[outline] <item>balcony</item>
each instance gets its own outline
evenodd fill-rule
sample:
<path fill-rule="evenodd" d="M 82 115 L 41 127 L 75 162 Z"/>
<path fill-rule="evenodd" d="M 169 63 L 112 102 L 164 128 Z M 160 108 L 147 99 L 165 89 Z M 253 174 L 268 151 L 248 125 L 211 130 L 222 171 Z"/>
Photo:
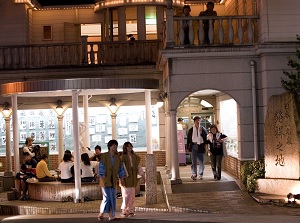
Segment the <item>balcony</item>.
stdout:
<path fill-rule="evenodd" d="M 159 49 L 161 48 L 161 41 L 157 40 L 141 41 L 127 42 L 129 41 L 119 42 L 86 42 L 87 38 L 83 37 L 81 42 L 77 43 L 47 44 L 8 46 L 0 46 L 0 69 L 29 69 L 40 68 L 63 67 L 98 65 L 108 65 L 106 66 L 115 65 L 130 65 L 155 64 Z"/>
<path fill-rule="evenodd" d="M 213 16 L 207 17 L 203 16 L 193 17 L 182 17 L 174 16 L 170 12 L 169 15 L 167 13 L 167 19 L 165 28 L 163 34 L 164 38 L 163 45 L 166 48 L 174 47 L 177 48 L 204 46 L 215 46 L 234 45 L 238 46 L 245 45 L 252 45 L 258 41 L 257 34 L 257 24 L 258 16 L 254 15 L 249 16 Z M 190 44 L 184 44 L 184 40 L 185 36 L 183 28 L 183 23 L 187 23 L 190 28 L 188 35 Z M 208 30 L 207 34 L 209 41 L 205 42 L 205 31 L 203 27 L 204 22 L 208 24 Z M 176 33 L 173 37 L 172 33 Z"/>
<path fill-rule="evenodd" d="M 81 42 L 73 43 L 49 44 L 24 45 L 10 46 L 0 46 L 0 69 L 3 70 L 29 69 L 46 68 L 69 67 L 88 66 L 92 67 L 103 66 L 145 65 L 154 65 L 158 60 L 160 49 L 169 48 L 195 48 L 229 46 L 239 46 L 252 45 L 257 43 L 257 24 L 258 16 L 232 16 L 198 17 L 174 17 L 173 12 L 168 14 L 167 10 L 167 17 L 164 28 L 162 40 L 146 40 L 124 41 L 102 42 L 88 42 L 86 36 L 81 36 Z M 184 34 L 182 27 L 183 21 L 188 21 L 190 26 L 189 39 L 191 44 L 187 45 L 183 44 Z M 209 22 L 209 30 L 208 35 L 210 44 L 204 42 L 204 35 L 203 24 L 205 20 Z"/>

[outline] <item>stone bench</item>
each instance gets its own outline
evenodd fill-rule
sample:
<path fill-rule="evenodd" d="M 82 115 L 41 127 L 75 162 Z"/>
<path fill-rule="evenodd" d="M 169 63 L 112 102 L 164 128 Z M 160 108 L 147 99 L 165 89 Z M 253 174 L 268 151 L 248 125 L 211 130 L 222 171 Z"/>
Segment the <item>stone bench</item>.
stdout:
<path fill-rule="evenodd" d="M 28 191 L 30 198 L 30 199 L 34 200 L 47 201 L 62 201 L 67 197 L 71 197 L 75 200 L 75 184 L 73 183 L 62 183 L 58 181 L 54 181 L 56 182 L 28 182 Z M 102 195 L 101 188 L 98 182 L 82 182 L 81 184 L 82 198 L 87 197 L 91 199 L 98 200 L 102 199 Z"/>

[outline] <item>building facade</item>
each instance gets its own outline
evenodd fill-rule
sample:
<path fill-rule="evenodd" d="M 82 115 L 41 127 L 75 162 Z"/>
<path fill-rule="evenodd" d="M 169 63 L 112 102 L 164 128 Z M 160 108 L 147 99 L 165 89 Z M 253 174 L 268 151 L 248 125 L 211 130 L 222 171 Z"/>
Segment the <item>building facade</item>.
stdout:
<path fill-rule="evenodd" d="M 212 121 L 218 125 L 221 130 L 231 136 L 233 150 L 224 160 L 224 168 L 238 178 L 241 164 L 245 161 L 258 159 L 264 157 L 264 121 L 270 96 L 284 92 L 280 82 L 285 68 L 289 69 L 286 57 L 294 55 L 297 47 L 296 34 L 300 33 L 300 28 L 297 22 L 300 16 L 297 10 L 300 3 L 296 0 L 281 1 L 277 0 L 229 0 L 215 1 L 215 6 L 218 16 L 211 16 L 208 23 L 210 44 L 203 43 L 205 17 L 198 16 L 200 11 L 204 11 L 206 1 L 129 1 L 125 2 L 105 1 L 98 1 L 94 4 L 84 5 L 64 5 L 46 6 L 30 0 L 2 1 L 0 9 L 2 33 L 0 37 L 0 70 L 2 90 L 1 104 L 11 97 L 18 97 L 18 103 L 25 109 L 39 109 L 48 108 L 51 103 L 53 108 L 58 98 L 69 104 L 73 101 L 71 96 L 63 94 L 60 90 L 73 90 L 75 86 L 59 89 L 51 88 L 52 94 L 29 96 L 30 91 L 17 84 L 11 85 L 5 84 L 20 82 L 33 82 L 38 85 L 44 81 L 65 80 L 69 79 L 80 80 L 87 79 L 130 80 L 130 84 L 119 84 L 104 88 L 107 92 L 96 92 L 88 91 L 86 95 L 93 95 L 88 106 L 99 106 L 99 102 L 109 101 L 112 97 L 125 101 L 126 106 L 142 105 L 146 104 L 143 91 L 151 89 L 151 105 L 162 99 L 165 105 L 159 109 L 159 151 L 165 153 L 165 165 L 171 170 L 172 180 L 180 180 L 177 137 L 177 117 L 186 117 L 190 126 L 193 115 L 210 116 Z M 182 44 L 182 23 L 187 20 L 190 27 L 189 38 L 191 45 Z M 137 79 L 157 81 L 151 88 L 144 85 L 137 91 L 133 90 L 132 84 Z M 181 11 L 184 4 L 190 4 L 192 17 L 182 18 Z M 202 100 L 209 102 L 213 107 L 200 106 Z M 135 41 L 126 41 L 129 33 L 135 37 Z M 234 104 L 225 109 L 227 101 L 234 101 Z M 98 86 L 86 90 L 99 90 Z M 121 88 L 132 89 L 125 92 Z M 41 91 L 47 91 L 46 85 Z M 14 89 L 7 88 L 14 85 Z"/>

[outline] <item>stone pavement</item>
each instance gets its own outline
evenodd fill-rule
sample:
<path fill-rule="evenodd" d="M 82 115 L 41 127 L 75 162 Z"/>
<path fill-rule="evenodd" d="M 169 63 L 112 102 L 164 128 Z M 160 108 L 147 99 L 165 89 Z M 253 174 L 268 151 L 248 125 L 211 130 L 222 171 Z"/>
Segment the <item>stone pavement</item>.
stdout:
<path fill-rule="evenodd" d="M 279 202 L 285 198 L 273 195 L 253 194 L 250 196 L 239 182 L 224 172 L 221 181 L 214 181 L 210 168 L 207 164 L 203 179 L 194 181 L 190 177 L 190 166 L 186 166 L 180 167 L 180 177 L 184 183 L 177 185 L 171 185 L 164 170 L 160 168 L 163 184 L 158 186 L 158 204 L 148 205 L 145 204 L 145 197 L 136 197 L 135 203 L 136 207 L 136 216 L 129 219 L 122 219 L 122 222 L 187 222 L 191 221 L 196 222 L 279 222 L 287 221 L 294 222 L 300 222 L 300 208 L 287 207 Z M 19 201 L 7 201 L 6 193 L 0 193 L 0 209 L 2 214 L 17 215 L 34 215 L 36 216 L 15 216 L 13 220 L 8 217 L 1 222 L 27 222 L 24 218 L 30 218 L 28 222 L 47 222 L 47 220 L 42 221 L 42 218 L 58 222 L 68 222 L 67 219 L 73 219 L 71 223 L 79 222 L 84 219 L 85 223 L 92 222 L 97 222 L 97 215 L 99 208 L 100 200 L 81 203 L 63 202 Z M 121 203 L 121 199 L 117 199 L 117 207 L 120 208 Z M 16 220 L 20 217 L 23 221 Z M 63 221 L 59 218 L 66 218 Z M 32 219 L 41 219 L 38 221 Z"/>

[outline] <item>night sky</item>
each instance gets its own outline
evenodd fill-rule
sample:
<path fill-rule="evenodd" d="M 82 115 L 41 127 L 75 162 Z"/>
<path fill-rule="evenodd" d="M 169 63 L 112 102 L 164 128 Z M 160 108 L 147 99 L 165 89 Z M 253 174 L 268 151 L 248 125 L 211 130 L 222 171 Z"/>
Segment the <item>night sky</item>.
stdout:
<path fill-rule="evenodd" d="M 89 4 L 94 4 L 95 2 L 95 0 L 37 0 L 41 5 L 42 6 L 47 6 L 64 5 L 72 5 Z"/>

